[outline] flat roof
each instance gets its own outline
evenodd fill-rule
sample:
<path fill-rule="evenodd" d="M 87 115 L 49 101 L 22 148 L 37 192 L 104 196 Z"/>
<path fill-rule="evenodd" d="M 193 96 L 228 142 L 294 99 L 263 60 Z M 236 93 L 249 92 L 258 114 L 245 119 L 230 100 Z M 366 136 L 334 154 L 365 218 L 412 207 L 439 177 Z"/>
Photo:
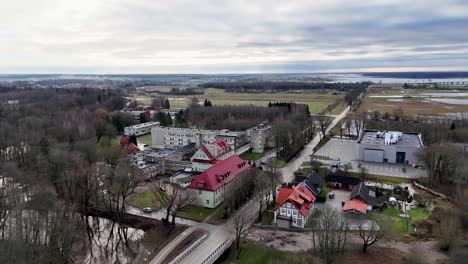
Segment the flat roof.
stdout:
<path fill-rule="evenodd" d="M 378 138 L 376 134 L 384 132 L 390 133 L 398 131 L 388 131 L 368 130 L 364 130 L 360 137 L 358 139 L 356 143 L 366 145 L 378 145 L 385 146 L 385 138 Z M 401 137 L 398 142 L 390 145 L 391 146 L 395 145 L 396 146 L 417 147 L 418 148 L 423 146 L 420 138 L 421 134 L 416 132 L 401 132 Z"/>

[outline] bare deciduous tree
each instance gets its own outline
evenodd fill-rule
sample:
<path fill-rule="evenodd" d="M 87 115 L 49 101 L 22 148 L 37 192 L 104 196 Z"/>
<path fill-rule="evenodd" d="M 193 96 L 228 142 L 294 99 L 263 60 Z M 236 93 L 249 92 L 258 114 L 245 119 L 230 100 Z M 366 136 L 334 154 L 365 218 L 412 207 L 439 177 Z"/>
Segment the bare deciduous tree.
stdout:
<path fill-rule="evenodd" d="M 349 225 L 347 219 L 340 214 L 336 210 L 324 209 L 317 224 L 313 229 L 312 233 L 314 249 L 318 246 L 318 250 L 320 255 L 325 261 L 327 263 L 332 263 L 338 253 L 343 251 L 346 244 L 348 232 L 349 232 Z"/>
<path fill-rule="evenodd" d="M 236 249 L 239 250 L 240 248 L 240 241 L 242 233 L 247 229 L 250 219 L 246 214 L 241 213 L 237 213 L 233 218 L 234 225 L 235 229 L 236 245 Z"/>
<path fill-rule="evenodd" d="M 370 227 L 369 225 L 365 225 L 364 221 L 360 221 L 362 222 L 358 225 L 359 235 L 359 237 L 362 239 L 363 243 L 361 250 L 364 253 L 366 253 L 368 247 L 378 242 L 384 235 L 382 228 L 378 226 L 375 222 L 376 221 L 371 221 Z"/>

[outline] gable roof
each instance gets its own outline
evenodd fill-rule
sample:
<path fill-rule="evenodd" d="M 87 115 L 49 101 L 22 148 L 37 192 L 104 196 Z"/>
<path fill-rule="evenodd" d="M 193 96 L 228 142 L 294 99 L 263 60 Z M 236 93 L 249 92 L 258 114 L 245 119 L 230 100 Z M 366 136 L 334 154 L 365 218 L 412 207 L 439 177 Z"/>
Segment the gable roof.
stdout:
<path fill-rule="evenodd" d="M 323 184 L 323 180 L 321 176 L 314 172 L 313 172 L 309 174 L 307 179 L 304 182 L 305 184 L 314 195 L 318 195 L 321 191 L 321 188 Z"/>
<path fill-rule="evenodd" d="M 194 189 L 210 191 L 215 191 L 221 187 L 225 184 L 233 180 L 243 172 L 249 169 L 250 165 L 245 161 L 241 159 L 238 155 L 233 155 L 225 159 L 217 162 L 217 163 L 210 167 L 200 174 L 194 177 L 194 178 L 187 188 Z"/>
<path fill-rule="evenodd" d="M 289 188 L 283 187 L 280 190 L 276 200 L 277 205 L 274 210 L 276 210 L 282 205 L 288 201 L 296 207 L 303 216 L 307 216 L 309 210 L 313 205 L 316 199 L 312 192 L 307 188 L 303 182 L 293 188 Z"/>
<path fill-rule="evenodd" d="M 366 203 L 372 206 L 375 202 L 375 193 L 374 193 L 371 191 L 369 189 L 362 181 L 361 183 L 353 187 L 352 192 L 351 190 L 350 200 L 352 200 L 356 198 L 360 198 L 361 199 Z"/>
<path fill-rule="evenodd" d="M 224 139 L 218 139 L 214 141 L 201 146 L 199 150 L 197 151 L 202 151 L 208 158 L 208 160 L 206 160 L 198 158 L 195 158 L 191 161 L 195 162 L 206 163 L 210 163 L 212 164 L 217 163 L 218 159 L 222 156 L 230 152 L 232 152 L 232 148 L 226 143 Z M 215 153 L 210 152 L 210 151 L 206 145 L 210 145 L 215 146 L 216 150 Z M 197 154 L 195 153 L 194 157 Z"/>
<path fill-rule="evenodd" d="M 344 211 L 354 211 L 352 210 L 359 212 L 363 214 L 366 214 L 367 212 L 367 204 L 363 201 L 359 199 L 354 199 L 346 201 L 342 209 Z"/>

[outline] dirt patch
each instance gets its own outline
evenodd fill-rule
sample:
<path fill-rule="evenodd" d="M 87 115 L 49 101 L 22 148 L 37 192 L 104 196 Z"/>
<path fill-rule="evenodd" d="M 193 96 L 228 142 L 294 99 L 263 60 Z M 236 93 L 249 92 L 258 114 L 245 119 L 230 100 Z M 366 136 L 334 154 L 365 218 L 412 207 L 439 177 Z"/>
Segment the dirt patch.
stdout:
<path fill-rule="evenodd" d="M 312 236 L 307 233 L 301 233 L 281 231 L 266 230 L 251 228 L 247 234 L 247 238 L 261 243 L 265 245 L 282 251 L 297 252 L 302 252 L 306 251 L 312 247 Z"/>

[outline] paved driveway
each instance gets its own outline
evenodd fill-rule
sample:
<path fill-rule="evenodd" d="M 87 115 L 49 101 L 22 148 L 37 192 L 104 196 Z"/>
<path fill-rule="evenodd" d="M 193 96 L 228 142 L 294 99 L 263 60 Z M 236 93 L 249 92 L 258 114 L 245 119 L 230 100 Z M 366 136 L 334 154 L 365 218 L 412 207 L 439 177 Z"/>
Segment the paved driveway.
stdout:
<path fill-rule="evenodd" d="M 335 160 L 339 160 L 343 162 L 347 162 L 355 160 L 355 152 L 356 140 L 344 139 L 336 138 L 332 138 L 314 154 L 321 156 L 325 156 Z"/>

